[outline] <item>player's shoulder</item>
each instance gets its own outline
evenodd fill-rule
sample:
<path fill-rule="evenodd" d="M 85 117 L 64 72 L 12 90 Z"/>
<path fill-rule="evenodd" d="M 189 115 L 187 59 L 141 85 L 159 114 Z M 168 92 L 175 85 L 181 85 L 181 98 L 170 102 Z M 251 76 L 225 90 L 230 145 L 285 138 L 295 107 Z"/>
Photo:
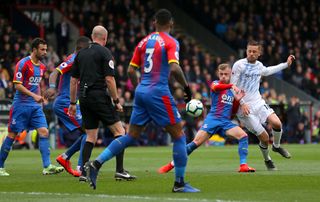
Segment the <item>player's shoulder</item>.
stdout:
<path fill-rule="evenodd" d="M 219 84 L 219 80 L 213 80 L 215 81 L 211 81 L 213 82 L 210 84 L 215 85 Z"/>
<path fill-rule="evenodd" d="M 215 80 L 211 82 L 210 87 L 211 91 L 215 92 L 215 89 L 218 84 L 219 84 L 219 80 Z"/>
<path fill-rule="evenodd" d="M 66 61 L 70 61 L 74 60 L 75 56 L 76 58 L 76 53 L 71 53 L 73 54 L 68 55 L 66 59 L 64 60 Z"/>
<path fill-rule="evenodd" d="M 25 57 L 19 60 L 17 64 L 20 66 L 23 66 L 29 62 L 31 62 L 31 58 L 32 57 L 29 56 Z"/>
<path fill-rule="evenodd" d="M 168 33 L 164 32 L 160 32 L 161 39 L 162 37 L 165 42 L 166 40 L 166 43 L 172 43 L 179 44 L 178 40 L 176 39 Z"/>
<path fill-rule="evenodd" d="M 153 32 L 147 35 L 139 41 L 139 42 L 136 47 L 137 48 L 139 49 L 143 47 L 151 36 L 157 32 Z"/>
<path fill-rule="evenodd" d="M 46 65 L 40 61 L 40 68 L 42 69 L 46 69 Z"/>
<path fill-rule="evenodd" d="M 235 69 L 235 68 L 239 69 L 240 67 L 240 69 L 244 67 L 248 63 L 246 58 L 243 58 L 238 60 L 233 64 L 232 68 Z"/>
<path fill-rule="evenodd" d="M 256 65 L 260 67 L 263 67 L 264 66 L 263 63 L 258 60 L 257 60 L 255 64 Z"/>
<path fill-rule="evenodd" d="M 243 58 L 238 60 L 233 64 L 236 65 L 240 65 L 248 63 L 247 59 L 245 58 Z"/>

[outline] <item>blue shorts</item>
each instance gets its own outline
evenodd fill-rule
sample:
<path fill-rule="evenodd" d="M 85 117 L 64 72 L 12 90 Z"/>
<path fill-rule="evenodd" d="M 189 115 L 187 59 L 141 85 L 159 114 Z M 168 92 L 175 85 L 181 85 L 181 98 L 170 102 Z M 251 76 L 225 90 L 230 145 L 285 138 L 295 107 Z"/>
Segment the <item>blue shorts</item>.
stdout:
<path fill-rule="evenodd" d="M 211 135 L 216 134 L 218 134 L 222 136 L 225 136 L 225 132 L 228 130 L 233 128 L 237 126 L 237 125 L 233 123 L 230 119 L 224 118 L 218 118 L 210 114 L 208 114 L 204 121 L 204 122 L 201 128 L 199 129 L 205 131 Z"/>
<path fill-rule="evenodd" d="M 72 117 L 68 115 L 69 102 L 62 102 L 58 101 L 54 102 L 53 107 L 54 111 L 58 118 L 66 128 L 70 131 L 72 131 L 78 128 L 81 128 L 82 124 L 82 116 L 81 114 L 79 105 L 77 103 L 76 116 L 74 117 Z M 65 104 L 67 103 L 67 105 Z"/>
<path fill-rule="evenodd" d="M 48 127 L 45 116 L 43 110 L 41 106 L 32 106 L 16 105 L 12 105 L 10 112 L 8 127 L 8 131 L 11 132 L 17 133 L 21 132 L 25 130 L 32 130 L 44 127 L 44 128 L 48 128 Z"/>
<path fill-rule="evenodd" d="M 173 125 L 177 123 L 181 122 L 181 117 L 179 113 L 173 98 L 171 94 L 167 92 L 157 92 L 155 91 L 151 93 L 140 92 L 136 90 L 134 102 L 133 109 L 130 120 L 130 124 L 142 126 L 152 120 L 158 125 L 161 126 Z"/>

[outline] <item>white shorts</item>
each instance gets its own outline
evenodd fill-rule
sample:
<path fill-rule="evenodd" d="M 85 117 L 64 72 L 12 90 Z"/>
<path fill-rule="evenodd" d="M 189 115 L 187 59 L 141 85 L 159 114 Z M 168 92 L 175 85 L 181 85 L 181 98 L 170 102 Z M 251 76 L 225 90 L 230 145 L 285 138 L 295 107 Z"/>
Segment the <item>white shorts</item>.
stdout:
<path fill-rule="evenodd" d="M 239 109 L 237 116 L 242 124 L 251 132 L 257 135 L 257 136 L 264 132 L 265 130 L 262 124 L 264 124 L 267 120 L 267 118 L 275 111 L 271 108 L 270 108 L 268 104 L 267 105 L 263 99 L 263 102 L 261 101 L 254 105 L 249 105 L 250 110 L 250 114 L 248 116 L 244 116 L 242 113 L 241 109 Z"/>

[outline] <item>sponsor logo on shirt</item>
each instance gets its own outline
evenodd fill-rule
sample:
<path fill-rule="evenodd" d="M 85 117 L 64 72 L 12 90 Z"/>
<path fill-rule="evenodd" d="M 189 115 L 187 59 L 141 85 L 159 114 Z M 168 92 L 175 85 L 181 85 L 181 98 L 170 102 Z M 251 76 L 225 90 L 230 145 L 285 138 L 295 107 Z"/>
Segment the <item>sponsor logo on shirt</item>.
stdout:
<path fill-rule="evenodd" d="M 234 97 L 226 94 L 224 94 L 221 96 L 222 98 L 221 102 L 227 104 L 232 105 L 233 103 Z"/>
<path fill-rule="evenodd" d="M 40 77 L 30 77 L 29 79 L 29 83 L 27 84 L 32 85 L 38 85 L 40 82 L 42 78 Z"/>

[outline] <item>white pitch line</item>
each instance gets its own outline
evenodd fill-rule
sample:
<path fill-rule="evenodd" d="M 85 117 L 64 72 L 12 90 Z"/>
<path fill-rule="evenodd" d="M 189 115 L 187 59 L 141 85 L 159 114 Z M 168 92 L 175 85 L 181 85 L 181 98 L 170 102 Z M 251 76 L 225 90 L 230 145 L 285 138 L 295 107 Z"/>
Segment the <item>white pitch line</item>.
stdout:
<path fill-rule="evenodd" d="M 225 200 L 215 199 L 217 200 L 200 199 L 180 198 L 173 198 L 167 197 L 169 198 L 163 197 L 151 197 L 145 196 L 147 197 L 132 195 L 117 195 L 97 194 L 81 194 L 73 193 L 75 194 L 65 193 L 57 193 L 39 192 L 0 192 L 0 196 L 1 194 L 26 195 L 42 195 L 49 196 L 47 195 L 56 196 L 71 196 L 73 195 L 92 198 L 93 197 L 99 198 L 124 199 L 144 200 L 150 201 L 148 200 L 176 201 L 188 201 L 207 202 L 211 201 L 222 202 L 234 202 L 236 201 Z"/>

